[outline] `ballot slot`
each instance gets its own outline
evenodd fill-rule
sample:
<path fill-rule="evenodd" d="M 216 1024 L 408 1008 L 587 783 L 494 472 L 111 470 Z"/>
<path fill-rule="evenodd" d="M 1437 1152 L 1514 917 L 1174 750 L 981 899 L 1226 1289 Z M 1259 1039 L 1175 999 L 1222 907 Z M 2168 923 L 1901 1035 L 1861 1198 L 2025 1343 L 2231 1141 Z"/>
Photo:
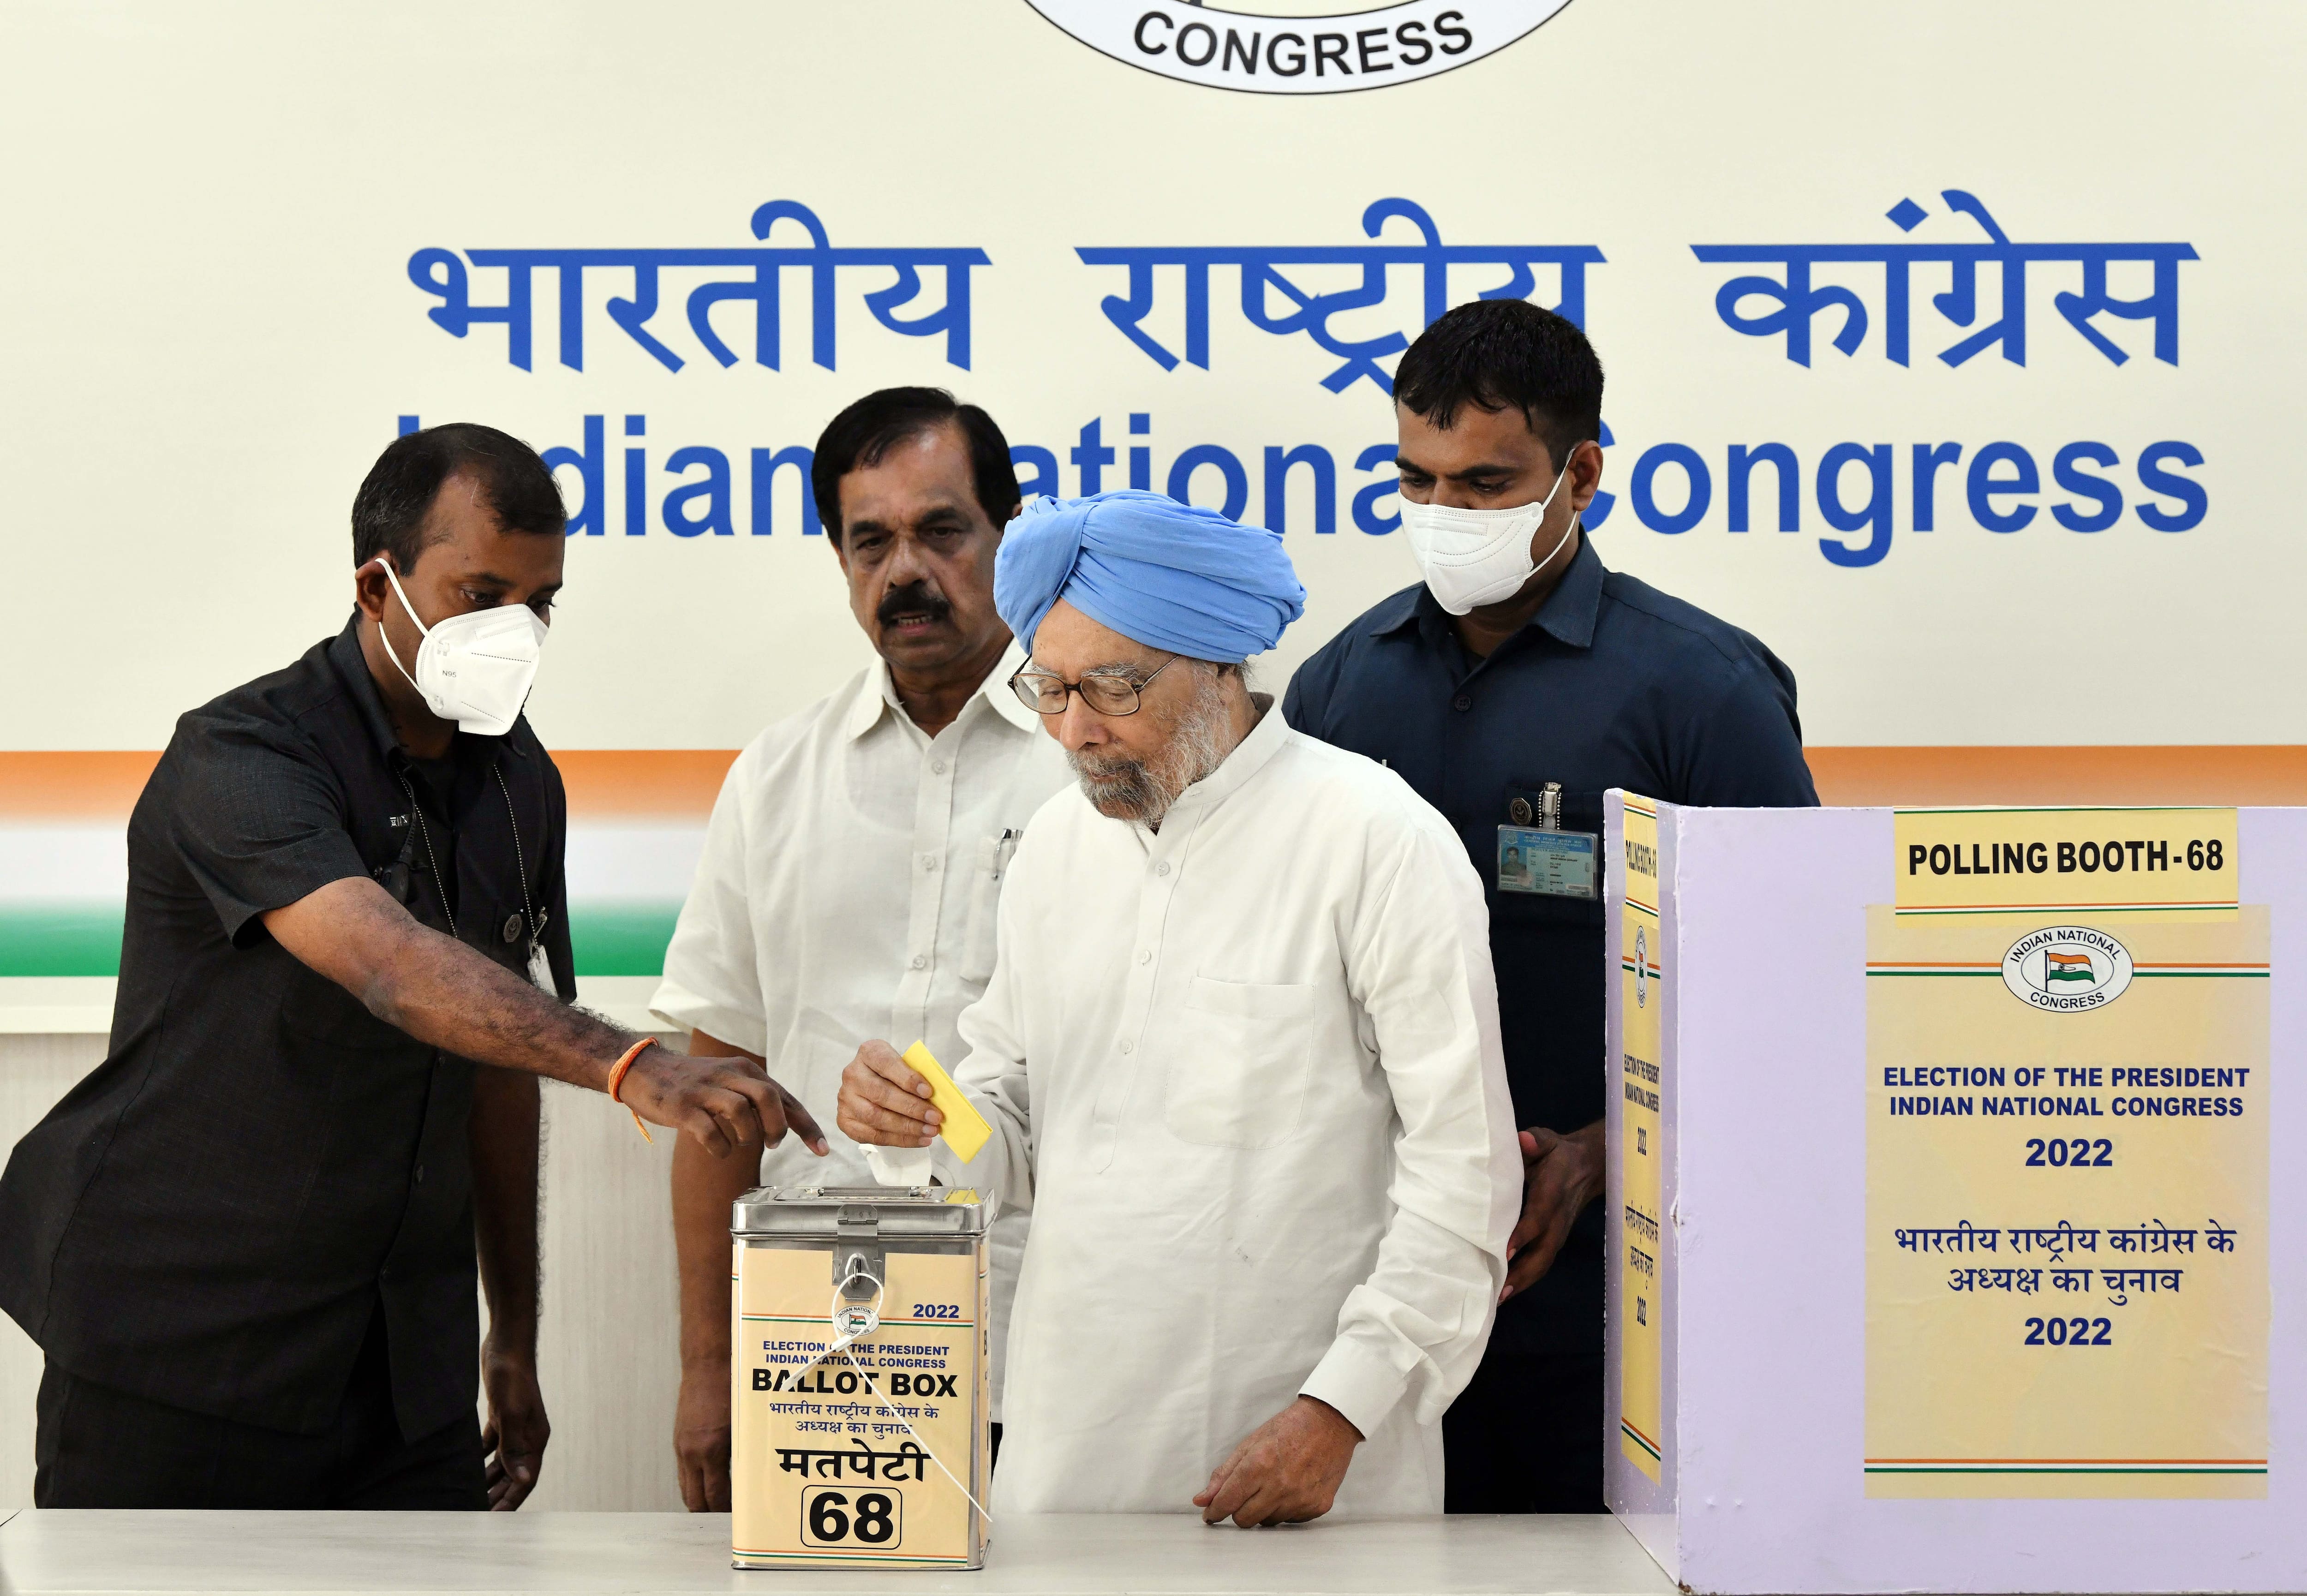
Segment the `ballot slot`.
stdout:
<path fill-rule="evenodd" d="M 733 1206 L 732 1522 L 733 1566 L 981 1567 L 989 1537 L 990 1367 L 987 1342 L 987 1234 L 996 1206 L 966 1188 L 759 1188 Z"/>

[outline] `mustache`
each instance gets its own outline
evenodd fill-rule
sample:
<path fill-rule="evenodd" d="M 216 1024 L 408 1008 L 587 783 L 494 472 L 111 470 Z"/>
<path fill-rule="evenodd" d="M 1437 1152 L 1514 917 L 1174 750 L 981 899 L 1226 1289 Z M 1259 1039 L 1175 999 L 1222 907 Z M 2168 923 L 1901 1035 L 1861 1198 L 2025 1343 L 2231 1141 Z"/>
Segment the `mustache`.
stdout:
<path fill-rule="evenodd" d="M 1123 755 L 1100 756 L 1083 749 L 1067 756 L 1085 793 L 1100 812 L 1110 818 L 1139 821 L 1158 819 L 1169 806 L 1171 797 L 1145 762 Z"/>
<path fill-rule="evenodd" d="M 894 625 L 905 614 L 923 615 L 932 622 L 940 622 L 951 615 L 951 603 L 923 582 L 916 581 L 890 590 L 877 606 L 876 618 L 882 625 Z"/>
<path fill-rule="evenodd" d="M 1098 811 L 1109 818 L 1156 826 L 1187 789 L 1216 769 L 1226 755 L 1219 735 L 1225 706 L 1214 681 L 1202 682 L 1193 703 L 1173 728 L 1168 744 L 1147 759 L 1138 759 L 1119 750 L 1104 754 L 1085 747 L 1070 752 L 1068 758 L 1085 794 Z"/>
<path fill-rule="evenodd" d="M 1120 777 L 1143 779 L 1148 768 L 1144 762 L 1124 755 L 1102 756 L 1085 750 L 1071 752 L 1068 757 L 1078 776 L 1110 778 Z"/>

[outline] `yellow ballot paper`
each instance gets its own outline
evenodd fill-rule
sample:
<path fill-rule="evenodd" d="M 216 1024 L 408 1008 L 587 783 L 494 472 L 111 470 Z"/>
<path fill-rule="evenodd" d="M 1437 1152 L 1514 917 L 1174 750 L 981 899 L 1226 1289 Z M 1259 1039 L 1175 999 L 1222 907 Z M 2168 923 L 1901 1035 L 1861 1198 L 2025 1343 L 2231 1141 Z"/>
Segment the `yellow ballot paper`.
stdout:
<path fill-rule="evenodd" d="M 991 1128 L 956 1085 L 923 1042 L 917 1042 L 904 1053 L 903 1060 L 926 1079 L 932 1088 L 932 1103 L 945 1115 L 940 1135 L 957 1157 L 965 1163 L 972 1160 L 991 1135 Z"/>

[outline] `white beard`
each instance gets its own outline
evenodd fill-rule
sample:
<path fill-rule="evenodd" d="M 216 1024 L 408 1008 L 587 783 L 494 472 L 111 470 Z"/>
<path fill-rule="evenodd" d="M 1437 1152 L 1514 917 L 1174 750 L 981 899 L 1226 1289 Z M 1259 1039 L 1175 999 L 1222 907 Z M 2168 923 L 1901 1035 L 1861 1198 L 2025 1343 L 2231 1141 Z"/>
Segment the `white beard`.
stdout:
<path fill-rule="evenodd" d="M 1157 828 L 1169 809 L 1188 788 L 1216 770 L 1229 752 L 1227 704 L 1218 674 L 1202 674 L 1194 699 L 1186 707 L 1162 751 L 1145 761 L 1120 754 L 1099 755 L 1084 749 L 1068 756 L 1086 796 L 1102 815 Z"/>

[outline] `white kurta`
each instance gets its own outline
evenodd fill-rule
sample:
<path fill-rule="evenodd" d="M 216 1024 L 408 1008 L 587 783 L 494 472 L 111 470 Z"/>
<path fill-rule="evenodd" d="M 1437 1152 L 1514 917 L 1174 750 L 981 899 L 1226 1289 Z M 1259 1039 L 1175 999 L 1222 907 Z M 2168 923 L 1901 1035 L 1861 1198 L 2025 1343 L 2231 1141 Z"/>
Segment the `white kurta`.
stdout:
<path fill-rule="evenodd" d="M 1047 797 L 1073 780 L 1061 751 L 1006 685 L 1024 656 L 1014 646 L 952 724 L 930 738 L 904 713 L 882 661 L 817 705 L 764 731 L 733 764 L 715 806 L 695 880 L 678 922 L 651 1008 L 672 1025 L 704 1032 L 764 1058 L 771 1076 L 802 1099 L 823 1128 L 832 1152 L 820 1161 L 794 1137 L 763 1157 L 761 1179 L 768 1184 L 872 1184 L 861 1151 L 836 1125 L 840 1074 L 864 1041 L 887 1038 L 902 1049 L 919 1038 L 949 1065 L 961 1056 L 955 1022 L 982 991 L 994 962 L 996 908 L 1016 836 Z M 1026 1225 L 1023 1214 L 998 1223 L 991 1239 L 993 1331 L 1003 1326 Z M 1001 1342 L 995 1341 L 995 1389 L 999 1404 Z M 939 1166 L 950 1179 L 956 1163 L 941 1147 Z"/>
<path fill-rule="evenodd" d="M 1448 823 L 1388 769 L 1291 731 L 1274 707 L 1216 772 L 1184 794 L 1155 833 L 1099 815 L 1076 787 L 1053 797 L 1028 828 L 1000 904 L 999 962 L 984 999 L 963 1016 L 961 1082 L 997 1129 L 965 1174 L 1034 1212 L 1013 1314 L 999 1490 L 1003 1509 L 1062 1512 L 1182 1511 L 1239 1440 L 1304 1392 L 1331 1404 L 1366 1434 L 1339 1497 L 1340 1512 L 1439 1513 L 1443 1500 L 1440 1417 L 1474 1370 L 1491 1325 L 1521 1188 L 1480 885 Z"/>

